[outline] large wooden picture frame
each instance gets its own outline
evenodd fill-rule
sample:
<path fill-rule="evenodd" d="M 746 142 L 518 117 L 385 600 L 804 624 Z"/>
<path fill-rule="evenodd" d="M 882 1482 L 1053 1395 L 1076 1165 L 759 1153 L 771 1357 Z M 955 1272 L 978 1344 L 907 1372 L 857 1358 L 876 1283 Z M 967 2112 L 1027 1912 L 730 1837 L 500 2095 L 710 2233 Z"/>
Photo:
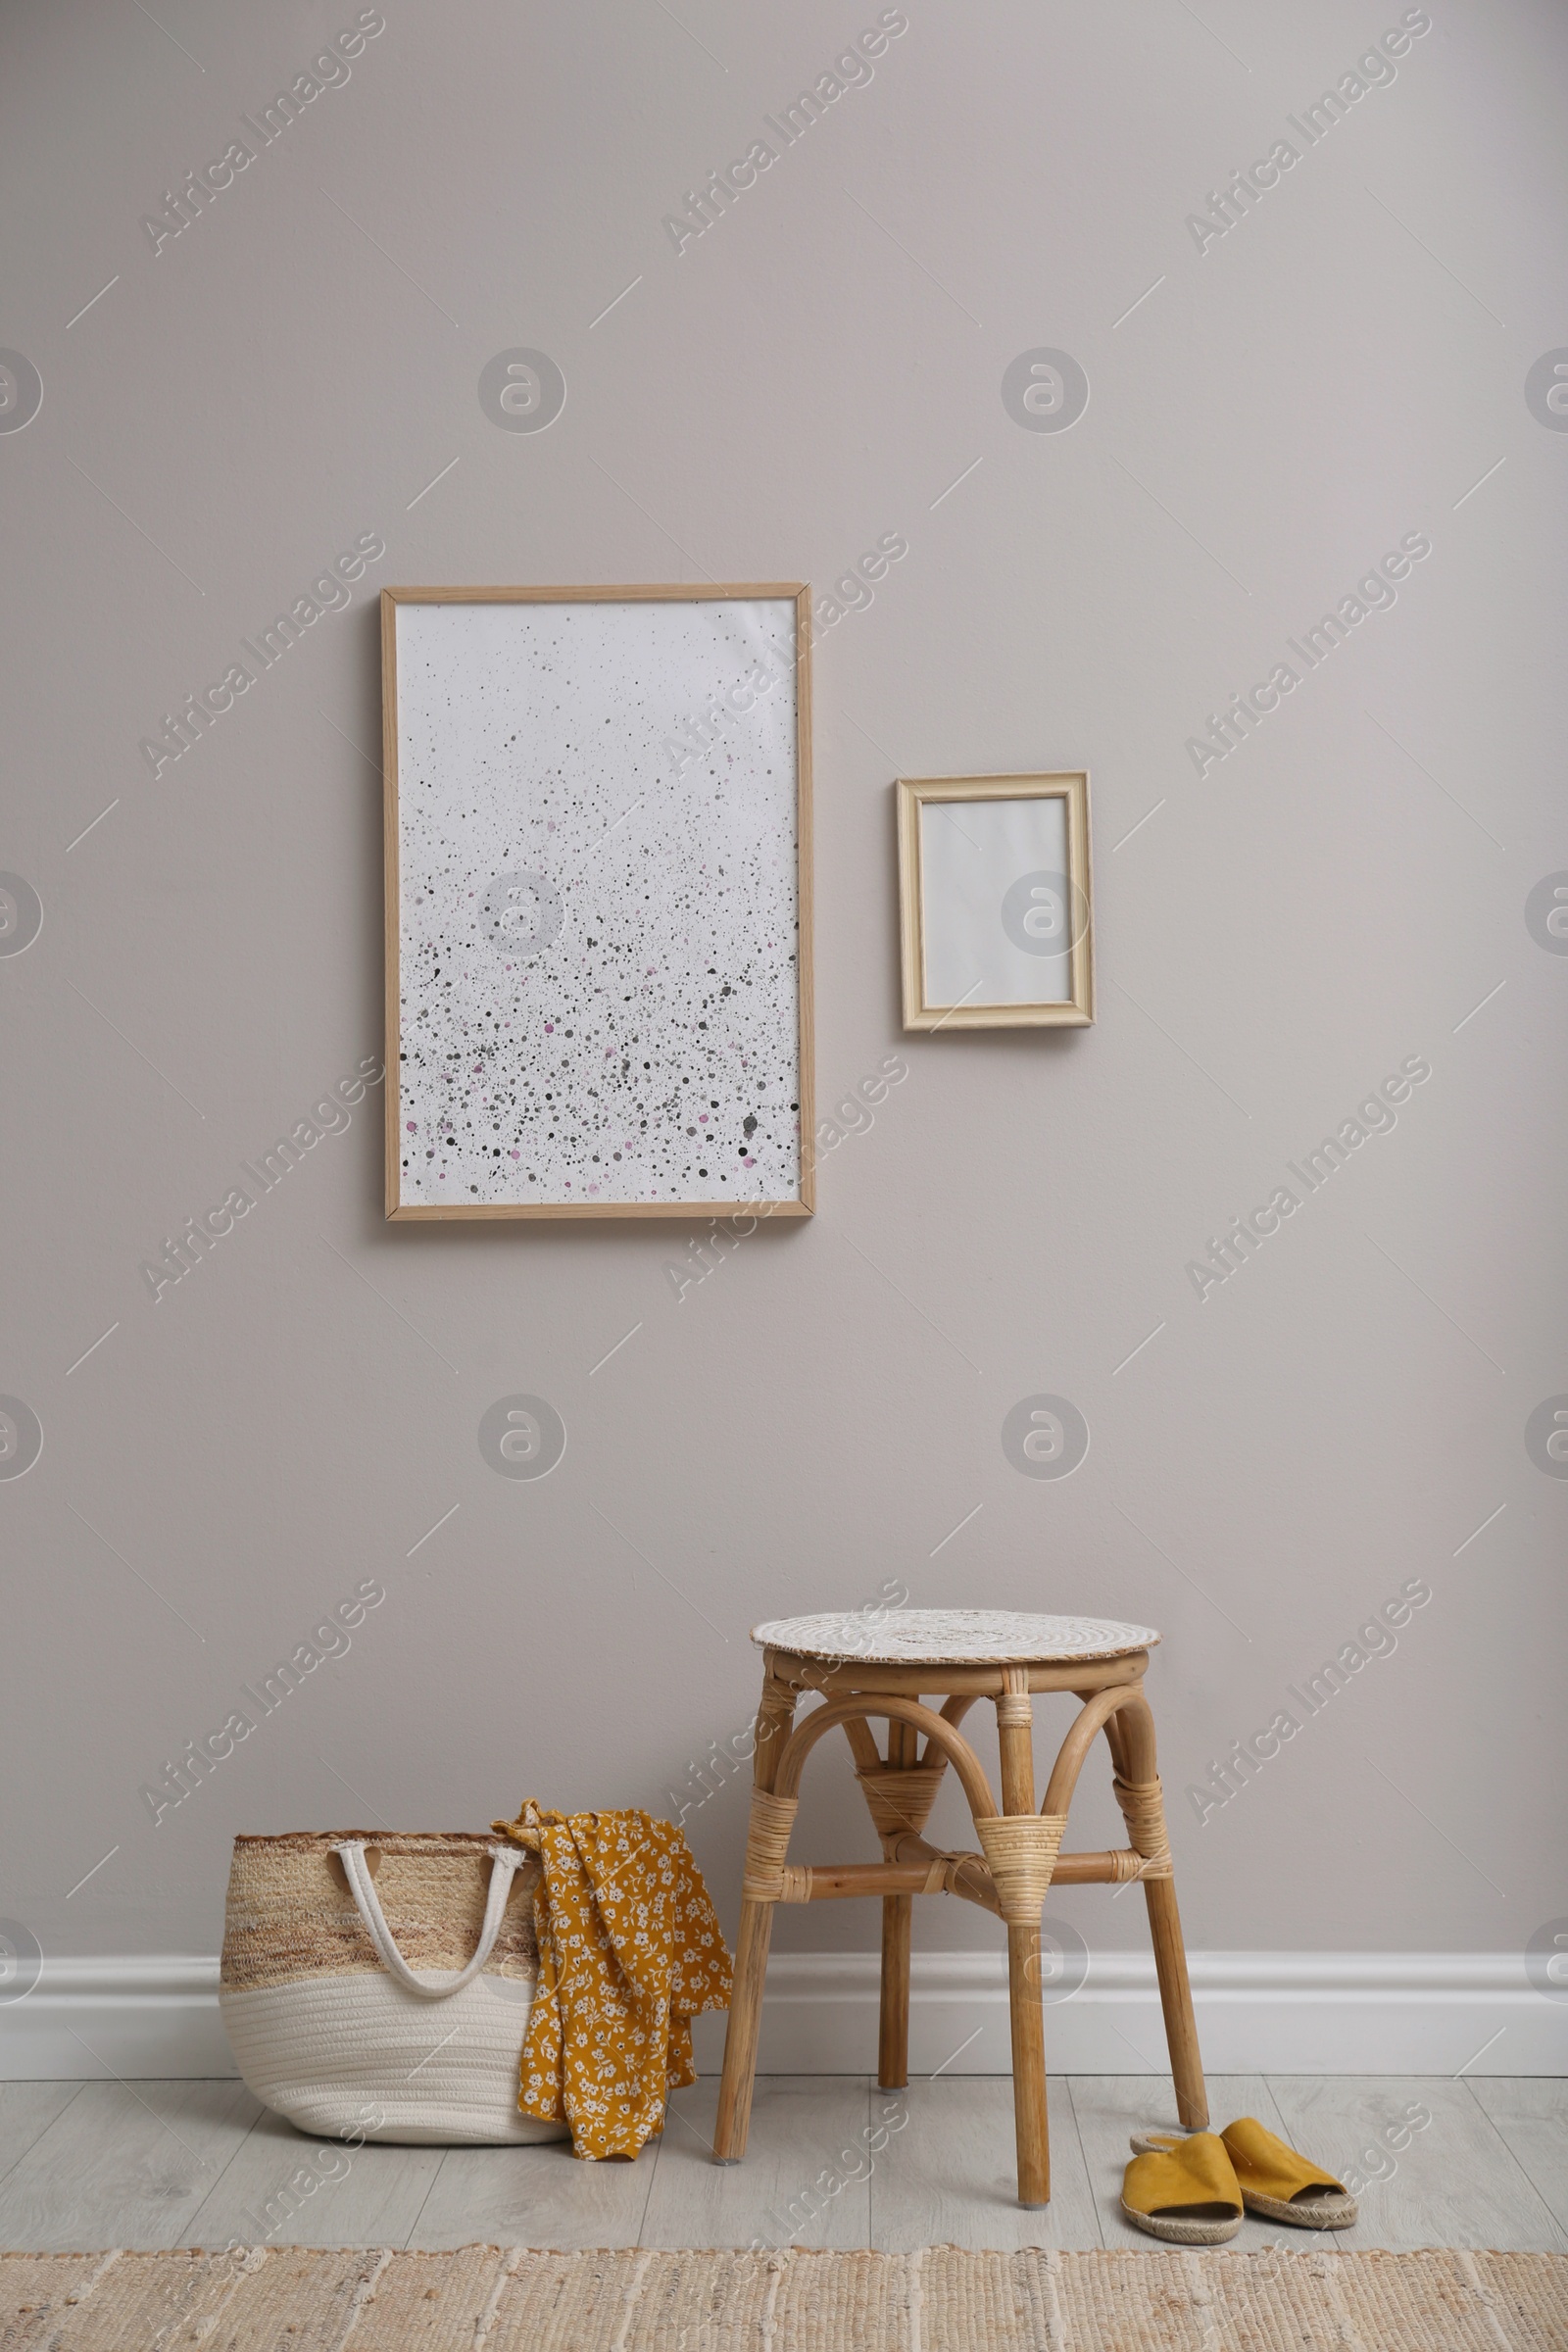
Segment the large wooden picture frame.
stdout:
<path fill-rule="evenodd" d="M 1095 1019 L 1088 772 L 1055 772 L 900 780 L 897 784 L 904 1027 L 919 1033 L 954 1028 L 1088 1025 Z"/>
<path fill-rule="evenodd" d="M 382 590 L 386 995 L 386 1215 L 392 1220 L 454 1219 L 804 1216 L 814 1210 L 812 1044 L 809 588 L 772 584 L 575 587 L 401 587 Z"/>

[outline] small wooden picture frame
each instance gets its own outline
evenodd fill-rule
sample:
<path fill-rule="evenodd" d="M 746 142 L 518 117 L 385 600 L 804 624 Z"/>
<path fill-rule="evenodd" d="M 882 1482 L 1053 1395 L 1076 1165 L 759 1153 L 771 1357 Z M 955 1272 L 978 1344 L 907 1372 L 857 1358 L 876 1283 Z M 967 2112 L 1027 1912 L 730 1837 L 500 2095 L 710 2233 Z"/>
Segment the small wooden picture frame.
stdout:
<path fill-rule="evenodd" d="M 1064 772 L 898 780 L 897 788 L 901 895 L 904 1027 L 920 1033 L 956 1028 L 1089 1025 L 1094 1016 L 1088 772 Z"/>
<path fill-rule="evenodd" d="M 809 590 L 798 583 L 578 587 L 401 587 L 382 591 L 386 972 L 386 1216 L 395 1220 L 810 1215 L 813 1207 Z"/>

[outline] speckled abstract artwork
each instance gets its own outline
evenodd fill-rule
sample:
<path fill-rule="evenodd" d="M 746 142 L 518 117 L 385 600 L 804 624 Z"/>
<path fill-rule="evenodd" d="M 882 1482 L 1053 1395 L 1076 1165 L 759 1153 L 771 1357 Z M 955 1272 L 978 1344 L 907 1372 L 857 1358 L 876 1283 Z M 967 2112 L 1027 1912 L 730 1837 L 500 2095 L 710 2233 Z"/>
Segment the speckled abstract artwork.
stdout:
<path fill-rule="evenodd" d="M 793 598 L 395 603 L 399 1061 L 396 1207 L 409 1210 L 723 1206 L 798 1200 L 802 1177 L 796 626 Z"/>

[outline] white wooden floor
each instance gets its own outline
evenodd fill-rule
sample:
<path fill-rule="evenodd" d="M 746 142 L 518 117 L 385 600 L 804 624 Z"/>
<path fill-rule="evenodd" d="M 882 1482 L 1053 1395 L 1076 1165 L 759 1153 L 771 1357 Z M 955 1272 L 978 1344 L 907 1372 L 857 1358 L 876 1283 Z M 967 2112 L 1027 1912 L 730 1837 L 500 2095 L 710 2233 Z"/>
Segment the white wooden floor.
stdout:
<path fill-rule="evenodd" d="M 915 2083 L 901 2103 L 863 2078 L 760 2079 L 745 2164 L 714 2168 L 709 2143 L 717 2084 L 710 2079 L 676 2095 L 665 2133 L 634 2163 L 579 2164 L 562 2145 L 531 2149 L 320 2148 L 268 2114 L 236 2080 L 0 2084 L 0 2248 L 42 2251 L 260 2243 L 444 2248 L 478 2240 L 544 2247 L 725 2247 L 762 2241 L 901 2251 L 946 2241 L 973 2247 L 1152 2245 L 1122 2221 L 1116 2202 L 1131 2129 L 1174 2120 L 1169 2078 L 1078 2078 L 1051 2083 L 1054 2198 L 1048 2210 L 1024 2214 L 1013 2201 L 1010 2082 L 999 2078 L 952 2078 Z M 1568 2251 L 1568 2083 L 1531 2079 L 1209 2078 L 1215 2127 L 1251 2113 L 1331 2171 L 1381 2175 L 1362 2194 L 1360 2225 L 1322 2243 L 1402 2249 L 1436 2245 Z M 1304 2236 L 1248 2220 L 1237 2246 Z M 876 2154 L 870 2146 L 890 2106 L 906 2120 Z"/>

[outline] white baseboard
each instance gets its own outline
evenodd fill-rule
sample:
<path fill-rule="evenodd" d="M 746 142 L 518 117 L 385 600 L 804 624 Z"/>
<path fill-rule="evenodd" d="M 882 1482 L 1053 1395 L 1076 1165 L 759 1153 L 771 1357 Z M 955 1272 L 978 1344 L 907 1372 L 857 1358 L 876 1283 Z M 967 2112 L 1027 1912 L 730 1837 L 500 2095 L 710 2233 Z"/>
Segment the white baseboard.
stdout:
<path fill-rule="evenodd" d="M 1189 1956 L 1203 2062 L 1210 2073 L 1561 2076 L 1568 2073 L 1568 2005 L 1536 1992 L 1517 1953 L 1198 1953 Z M 0 2005 L 0 2080 L 218 2077 L 236 2072 L 217 2007 L 217 1960 L 200 1956 L 52 1958 L 24 2000 Z M 875 2070 L 878 1955 L 780 1952 L 770 1960 L 760 2052 L 764 2073 L 868 2074 Z M 1048 2062 L 1056 2074 L 1137 2074 L 1165 2071 L 1164 2044 L 1152 1957 L 1129 1952 L 1096 1955 L 1084 1985 L 1046 2009 Z M 982 1952 L 915 1953 L 911 1966 L 910 2073 L 1006 2074 L 1009 2070 L 1005 1954 Z M 711 2016 L 695 2021 L 697 2059 L 704 2072 L 717 2071 L 725 2020 Z"/>
<path fill-rule="evenodd" d="M 1262 1953 L 1192 1952 L 1189 1961 L 1202 2060 L 1210 2074 L 1568 2074 L 1568 2006 L 1534 1990 L 1520 1954 Z M 765 2072 L 871 2072 L 875 2065 L 879 1963 L 876 1954 L 778 1954 L 770 1961 L 759 2062 Z M 1096 1954 L 1083 1986 L 1046 2008 L 1047 2064 L 1057 2074 L 1135 2074 L 1166 2071 L 1164 2034 L 1152 1954 L 1118 1952 Z M 969 2074 L 1010 2073 L 1005 1954 L 983 1952 L 916 1953 L 911 1963 L 910 2076 L 945 2070 Z M 704 2019 L 694 2028 L 700 2065 L 717 2064 L 724 2020 Z"/>
<path fill-rule="evenodd" d="M 0 2007 L 0 2080 L 101 2080 L 116 2076 L 149 2079 L 230 2077 L 238 2072 L 218 2011 L 218 1959 L 193 1954 L 48 1958 L 33 1988 L 22 1999 Z"/>

